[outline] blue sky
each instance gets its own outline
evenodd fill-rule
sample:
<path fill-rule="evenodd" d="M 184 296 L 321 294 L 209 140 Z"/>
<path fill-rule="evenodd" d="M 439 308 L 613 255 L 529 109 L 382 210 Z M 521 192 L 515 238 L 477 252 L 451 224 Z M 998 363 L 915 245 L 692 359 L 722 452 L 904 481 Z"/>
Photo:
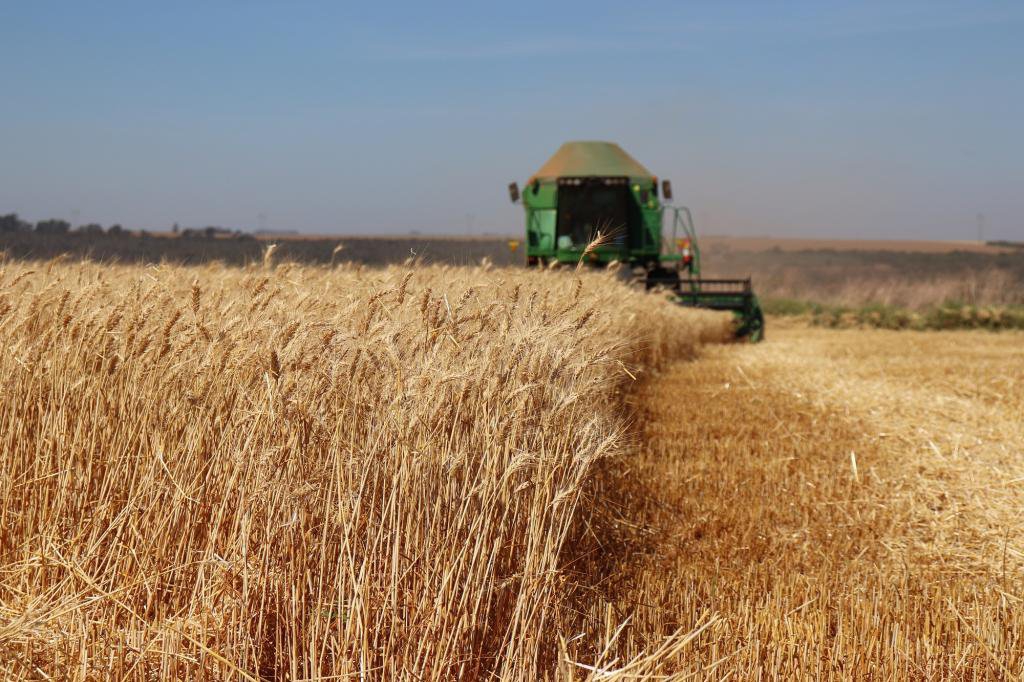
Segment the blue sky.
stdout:
<path fill-rule="evenodd" d="M 985 215 L 986 237 L 1024 239 L 1024 4 L 1017 2 L 618 2 L 538 3 L 92 2 L 8 2 L 0 3 L 0 151 L 0 211 L 164 230 L 173 223 L 360 234 L 517 232 L 521 209 L 508 203 L 504 185 L 527 177 L 566 139 L 616 140 L 656 174 L 672 179 L 678 199 L 693 207 L 701 230 L 715 234 L 969 239 L 977 234 L 977 214 Z"/>

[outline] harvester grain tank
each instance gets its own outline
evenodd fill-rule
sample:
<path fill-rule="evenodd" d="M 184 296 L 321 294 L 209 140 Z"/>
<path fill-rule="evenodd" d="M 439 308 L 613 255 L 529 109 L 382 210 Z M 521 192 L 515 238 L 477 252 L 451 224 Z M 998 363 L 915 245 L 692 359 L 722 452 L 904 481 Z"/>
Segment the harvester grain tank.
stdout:
<path fill-rule="evenodd" d="M 764 318 L 749 279 L 702 279 L 700 250 L 691 212 L 684 206 L 673 206 L 671 183 L 665 179 L 659 187 L 658 178 L 613 142 L 567 142 L 526 182 L 521 194 L 517 182 L 508 186 L 513 203 L 521 200 L 526 213 L 526 263 L 531 266 L 586 263 L 599 267 L 618 261 L 649 289 L 658 287 L 670 290 L 678 304 L 733 312 L 737 316 L 736 335 L 755 341 L 763 339 Z M 596 248 L 586 249 L 599 234 L 604 237 Z"/>

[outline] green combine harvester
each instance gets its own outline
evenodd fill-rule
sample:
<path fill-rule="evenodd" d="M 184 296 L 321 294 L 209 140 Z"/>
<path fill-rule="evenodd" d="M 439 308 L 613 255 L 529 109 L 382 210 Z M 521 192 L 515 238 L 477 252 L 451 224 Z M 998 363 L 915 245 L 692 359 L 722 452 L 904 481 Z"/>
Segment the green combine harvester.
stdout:
<path fill-rule="evenodd" d="M 617 261 L 648 289 L 661 288 L 671 291 L 677 303 L 688 306 L 732 311 L 737 317 L 736 335 L 756 342 L 764 338 L 764 317 L 749 279 L 702 279 L 700 252 L 691 212 L 686 207 L 670 205 L 672 190 L 669 180 L 662 181 L 660 198 L 658 179 L 616 144 L 605 142 L 571 142 L 564 144 L 527 182 L 521 194 L 516 182 L 508 186 L 513 203 L 521 199 L 526 213 L 526 261 L 529 266 L 545 267 L 555 264 L 576 264 L 585 259 L 588 265 L 604 266 Z M 585 250 L 600 233 L 604 238 L 596 248 Z"/>

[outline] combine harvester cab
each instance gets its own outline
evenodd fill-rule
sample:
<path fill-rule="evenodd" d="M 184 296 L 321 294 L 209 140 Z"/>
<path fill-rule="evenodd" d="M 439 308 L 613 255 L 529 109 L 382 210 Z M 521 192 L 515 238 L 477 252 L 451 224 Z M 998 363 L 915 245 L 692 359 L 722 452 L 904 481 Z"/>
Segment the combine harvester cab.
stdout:
<path fill-rule="evenodd" d="M 555 264 L 576 264 L 585 259 L 591 266 L 606 266 L 614 261 L 622 264 L 648 289 L 663 288 L 672 292 L 676 302 L 688 306 L 731 311 L 737 316 L 736 336 L 757 342 L 764 337 L 764 317 L 749 280 L 701 279 L 700 250 L 690 210 L 671 205 L 672 193 L 670 181 L 662 181 L 660 197 L 658 179 L 616 144 L 605 142 L 568 142 L 561 147 L 527 182 L 521 194 L 517 183 L 508 185 L 512 202 L 522 201 L 526 215 L 526 265 L 543 267 Z M 604 237 L 596 248 L 585 250 L 599 233 Z"/>

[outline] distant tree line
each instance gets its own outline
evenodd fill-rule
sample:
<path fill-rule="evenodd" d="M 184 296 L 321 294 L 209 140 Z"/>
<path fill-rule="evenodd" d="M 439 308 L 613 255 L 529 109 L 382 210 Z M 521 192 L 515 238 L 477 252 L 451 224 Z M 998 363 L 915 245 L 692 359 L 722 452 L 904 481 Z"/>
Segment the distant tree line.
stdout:
<path fill-rule="evenodd" d="M 15 213 L 0 215 L 0 232 L 8 233 L 13 232 L 35 232 L 41 234 L 66 234 L 72 232 L 72 227 L 70 223 L 64 220 L 56 219 L 41 220 L 34 224 L 23 220 Z M 125 231 L 120 224 L 114 224 L 105 230 L 102 225 L 94 223 L 80 226 L 74 231 L 87 234 L 121 234 Z"/>
<path fill-rule="evenodd" d="M 90 223 L 73 228 L 68 221 L 57 219 L 46 219 L 33 224 L 23 220 L 15 213 L 0 216 L 0 233 L 29 232 L 48 235 L 81 234 L 94 235 L 131 235 L 119 224 L 114 224 L 105 229 L 99 223 Z M 233 230 L 216 226 L 209 226 L 202 228 L 186 228 L 182 230 L 175 223 L 172 233 L 183 238 L 220 238 L 253 239 L 252 236 L 239 230 Z M 146 237 L 150 235 L 145 231 L 140 231 L 139 236 Z"/>
<path fill-rule="evenodd" d="M 990 240 L 985 243 L 990 246 L 1003 247 L 1007 247 L 1020 249 L 1024 249 L 1024 241 L 998 240 Z"/>
<path fill-rule="evenodd" d="M 180 231 L 180 237 L 188 238 L 190 237 L 221 238 L 254 239 L 252 235 L 243 232 L 239 230 L 232 230 L 225 228 L 214 226 L 210 226 L 203 228 L 186 228 Z M 174 233 L 179 234 L 176 229 Z"/>

